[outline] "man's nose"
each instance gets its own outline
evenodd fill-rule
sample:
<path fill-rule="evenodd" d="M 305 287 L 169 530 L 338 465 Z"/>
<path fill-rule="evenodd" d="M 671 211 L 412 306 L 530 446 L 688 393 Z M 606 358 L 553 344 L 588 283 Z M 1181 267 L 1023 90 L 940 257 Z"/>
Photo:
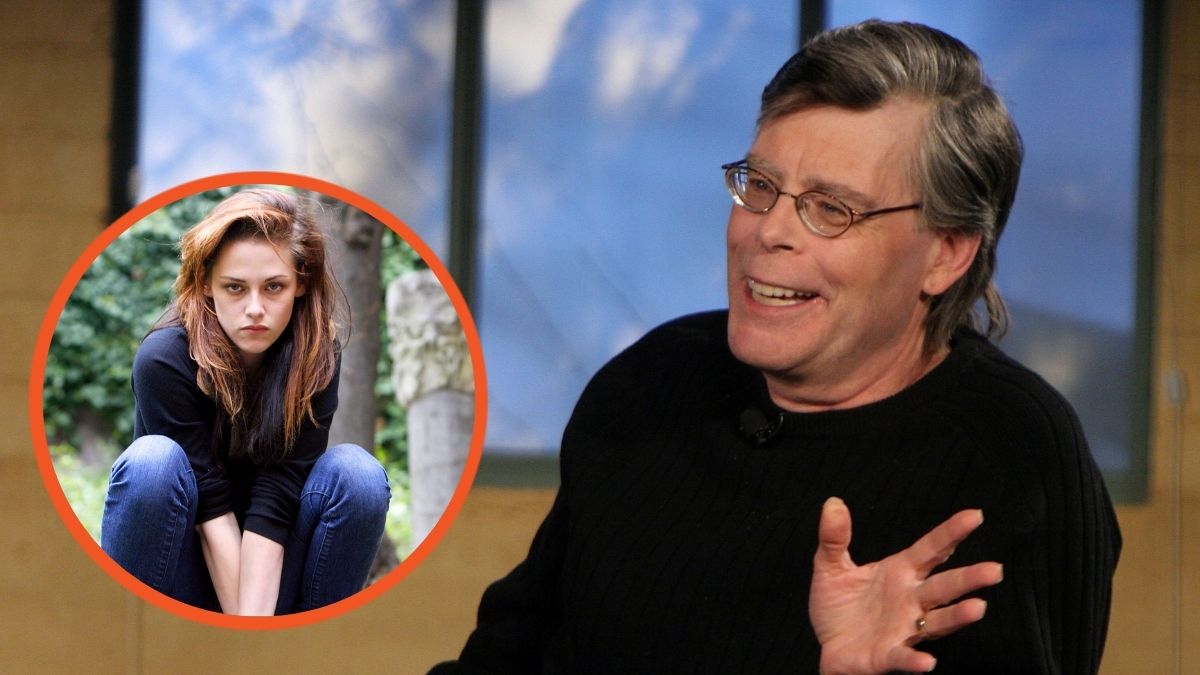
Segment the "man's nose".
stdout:
<path fill-rule="evenodd" d="M 757 235 L 761 244 L 767 251 L 795 251 L 803 245 L 805 237 L 814 236 L 803 223 L 790 195 L 781 194 L 777 202 L 767 213 L 761 214 Z"/>

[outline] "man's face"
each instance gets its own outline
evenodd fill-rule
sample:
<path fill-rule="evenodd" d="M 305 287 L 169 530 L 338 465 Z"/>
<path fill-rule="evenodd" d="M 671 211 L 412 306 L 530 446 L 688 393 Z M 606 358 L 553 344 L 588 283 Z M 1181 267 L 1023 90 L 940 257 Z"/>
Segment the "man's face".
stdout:
<path fill-rule="evenodd" d="M 901 211 L 857 221 L 838 238 L 821 237 L 804 227 L 791 197 L 782 194 L 772 210 L 760 215 L 732 206 L 727 233 L 730 346 L 736 357 L 765 372 L 773 398 L 783 407 L 798 410 L 852 407 L 893 394 L 918 377 L 923 343 L 923 320 L 928 310 L 922 294 L 943 292 L 944 238 L 918 227 L 919 211 Z M 781 191 L 797 194 L 811 189 L 829 193 L 859 212 L 920 202 L 911 174 L 926 108 L 907 100 L 893 100 L 869 112 L 823 106 L 794 113 L 763 125 L 747 156 L 750 165 L 770 178 Z"/>
<path fill-rule="evenodd" d="M 295 298 L 304 294 L 304 287 L 300 285 L 288 251 L 261 240 L 248 239 L 235 241 L 223 245 L 212 267 L 205 294 L 212 298 L 218 321 L 225 333 L 237 348 L 245 365 L 250 368 L 256 367 L 265 351 L 276 341 L 290 322 Z"/>

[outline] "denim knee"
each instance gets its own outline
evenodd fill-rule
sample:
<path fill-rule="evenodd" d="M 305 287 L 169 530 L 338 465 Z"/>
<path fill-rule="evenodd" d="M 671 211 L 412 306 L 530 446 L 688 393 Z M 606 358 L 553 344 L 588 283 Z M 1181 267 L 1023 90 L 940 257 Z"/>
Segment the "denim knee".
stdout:
<path fill-rule="evenodd" d="M 148 435 L 136 439 L 118 458 L 113 466 L 106 495 L 101 528 L 101 547 L 115 561 L 145 583 L 168 594 L 173 592 L 179 559 L 186 547 L 197 504 L 197 488 L 187 455 L 177 443 L 164 436 Z"/>
<path fill-rule="evenodd" d="M 320 493 L 334 503 L 361 513 L 385 513 L 390 499 L 390 488 L 385 470 L 373 456 L 360 446 L 348 443 L 331 447 L 319 458 L 310 475 L 304 490 L 305 494 Z"/>
<path fill-rule="evenodd" d="M 196 487 L 190 464 L 185 452 L 177 443 L 167 437 L 159 435 L 145 435 L 135 440 L 118 458 L 114 464 L 110 476 L 110 486 L 121 486 L 121 499 L 130 499 L 139 504 L 154 503 L 182 496 L 185 504 L 191 505 L 196 502 Z"/>
<path fill-rule="evenodd" d="M 355 444 L 345 444 L 330 448 L 318 458 L 303 488 L 296 522 L 284 558 L 284 569 L 281 579 L 279 606 L 283 612 L 302 611 L 326 605 L 350 596 L 363 588 L 383 536 L 390 497 L 390 489 L 385 471 L 370 453 Z"/>

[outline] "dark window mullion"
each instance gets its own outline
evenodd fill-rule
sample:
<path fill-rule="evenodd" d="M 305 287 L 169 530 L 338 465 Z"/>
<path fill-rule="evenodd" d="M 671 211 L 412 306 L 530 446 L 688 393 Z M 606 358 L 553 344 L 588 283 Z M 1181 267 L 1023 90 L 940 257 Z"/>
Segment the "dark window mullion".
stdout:
<path fill-rule="evenodd" d="M 826 28 L 827 17 L 826 4 L 825 0 L 800 0 L 799 5 L 799 46 L 803 46 L 807 41 Z"/>
<path fill-rule="evenodd" d="M 452 88 L 453 96 L 449 206 L 449 245 L 448 268 L 469 306 L 476 307 L 475 289 L 479 229 L 478 219 L 481 185 L 479 180 L 481 151 L 482 67 L 484 1 L 480 0 L 459 0 L 456 11 L 455 56 Z"/>
<path fill-rule="evenodd" d="M 139 112 L 139 96 L 142 0 L 114 0 L 113 44 L 112 48 L 113 70 L 113 97 L 111 107 L 109 178 L 109 211 L 106 225 L 113 222 L 133 207 L 136 195 L 135 176 Z"/>

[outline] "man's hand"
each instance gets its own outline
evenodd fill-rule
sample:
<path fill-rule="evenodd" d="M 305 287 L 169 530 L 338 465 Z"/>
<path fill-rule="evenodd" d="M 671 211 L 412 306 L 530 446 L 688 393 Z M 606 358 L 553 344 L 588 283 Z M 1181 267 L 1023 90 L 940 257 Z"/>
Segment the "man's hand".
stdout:
<path fill-rule="evenodd" d="M 983 617 L 987 605 L 982 599 L 970 598 L 955 602 L 962 595 L 1002 581 L 1002 565 L 990 561 L 929 575 L 931 571 L 950 557 L 956 546 L 984 521 L 981 510 L 965 510 L 954 515 L 906 549 L 877 562 L 856 566 L 847 552 L 851 539 L 850 510 L 835 496 L 824 503 L 819 526 L 819 546 L 815 557 L 809 604 L 810 619 L 821 646 L 821 672 L 825 675 L 862 675 L 892 671 L 929 672 L 937 664 L 933 656 L 912 648 L 919 642 L 948 635 Z"/>

